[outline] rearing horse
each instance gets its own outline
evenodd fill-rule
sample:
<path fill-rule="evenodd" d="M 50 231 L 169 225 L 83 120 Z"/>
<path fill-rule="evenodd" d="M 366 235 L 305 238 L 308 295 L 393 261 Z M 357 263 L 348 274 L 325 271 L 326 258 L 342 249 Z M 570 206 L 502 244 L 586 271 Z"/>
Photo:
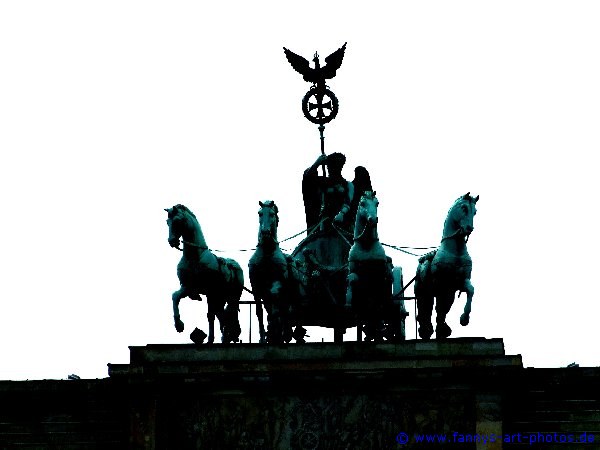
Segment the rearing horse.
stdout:
<path fill-rule="evenodd" d="M 177 273 L 181 287 L 172 294 L 175 327 L 178 332 L 184 331 L 184 323 L 180 320 L 179 305 L 180 300 L 186 296 L 195 300 L 201 300 L 200 294 L 207 296 L 209 328 L 208 343 L 214 343 L 214 320 L 216 316 L 219 320 L 223 343 L 237 342 L 241 331 L 238 316 L 239 301 L 242 293 L 244 283 L 242 269 L 235 260 L 217 257 L 208 248 L 199 224 L 195 216 L 186 206 L 179 204 L 165 210 L 168 214 L 169 237 L 168 241 L 171 246 L 179 249 L 180 237 L 183 242 L 183 255 L 177 267 Z"/>
<path fill-rule="evenodd" d="M 480 196 L 472 197 L 468 193 L 456 200 L 450 209 L 444 224 L 442 241 L 438 249 L 425 255 L 419 259 L 415 281 L 414 293 L 417 298 L 419 330 L 419 335 L 424 339 L 429 339 L 433 333 L 431 318 L 434 300 L 436 297 L 436 338 L 445 338 L 451 335 L 451 329 L 446 322 L 446 317 L 454 301 L 455 291 L 467 292 L 467 301 L 460 319 L 461 325 L 466 326 L 469 322 L 469 317 L 474 290 L 470 280 L 472 265 L 472 261 L 467 251 L 467 241 L 473 229 L 473 219 L 476 212 L 476 203 Z"/>

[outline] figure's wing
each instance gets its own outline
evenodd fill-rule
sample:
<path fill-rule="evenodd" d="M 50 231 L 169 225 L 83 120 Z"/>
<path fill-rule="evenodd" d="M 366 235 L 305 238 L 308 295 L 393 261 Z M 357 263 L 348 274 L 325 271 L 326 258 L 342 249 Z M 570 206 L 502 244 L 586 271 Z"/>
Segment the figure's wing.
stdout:
<path fill-rule="evenodd" d="M 357 166 L 355 169 L 355 174 L 354 178 L 353 183 L 355 187 L 355 192 L 359 191 L 361 196 L 364 191 L 373 191 L 369 171 L 363 166 Z"/>
<path fill-rule="evenodd" d="M 339 69 L 342 63 L 344 55 L 347 41 L 343 46 L 325 58 L 326 65 L 321 68 L 323 78 L 328 79 L 332 78 L 335 76 L 337 69 Z"/>
<path fill-rule="evenodd" d="M 308 60 L 301 56 L 296 54 L 289 50 L 284 47 L 284 52 L 287 59 L 294 69 L 302 75 L 306 81 L 314 82 L 312 78 L 314 74 L 315 70 L 311 68 Z"/>

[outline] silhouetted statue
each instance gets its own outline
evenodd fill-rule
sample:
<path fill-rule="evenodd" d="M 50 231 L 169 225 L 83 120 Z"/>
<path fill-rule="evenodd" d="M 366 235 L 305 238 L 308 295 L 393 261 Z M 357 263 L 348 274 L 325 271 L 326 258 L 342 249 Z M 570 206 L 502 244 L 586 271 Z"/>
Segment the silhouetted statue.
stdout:
<path fill-rule="evenodd" d="M 346 46 L 346 42 L 343 46 L 325 58 L 326 65 L 322 67 L 320 65 L 318 52 L 314 54 L 313 61 L 315 64 L 315 68 L 311 68 L 308 60 L 303 57 L 292 52 L 284 47 L 285 55 L 289 62 L 296 71 L 303 75 L 303 79 L 316 85 L 317 89 L 325 89 L 325 80 L 333 78 L 340 67 L 342 63 Z"/>
<path fill-rule="evenodd" d="M 472 197 L 467 193 L 456 200 L 450 209 L 444 224 L 442 241 L 438 249 L 425 255 L 420 258 L 415 279 L 414 293 L 417 298 L 419 331 L 419 335 L 424 339 L 429 339 L 433 333 L 431 318 L 435 297 L 436 311 L 436 338 L 445 338 L 451 335 L 451 330 L 446 321 L 446 317 L 454 301 L 456 291 L 467 293 L 467 300 L 459 322 L 464 326 L 468 324 L 474 290 L 470 280 L 472 265 L 472 261 L 467 249 L 467 241 L 473 229 L 473 219 L 476 212 L 476 203 L 480 196 Z"/>
<path fill-rule="evenodd" d="M 279 219 L 277 206 L 274 201 L 268 200 L 263 202 L 259 202 L 260 208 L 258 213 L 259 219 L 258 243 L 255 251 L 249 262 L 249 273 L 252 290 L 256 305 L 256 313 L 259 324 L 260 342 L 278 343 L 289 342 L 292 337 L 292 331 L 289 323 L 290 309 L 296 293 L 294 289 L 296 285 L 294 270 L 295 264 L 291 257 L 281 251 L 277 237 L 277 231 Z M 266 334 L 263 321 L 263 304 L 267 313 L 268 328 Z"/>
<path fill-rule="evenodd" d="M 318 53 L 315 53 L 313 60 L 315 67 L 311 68 L 308 60 L 292 52 L 284 47 L 285 56 L 296 71 L 303 75 L 303 79 L 314 84 L 302 99 L 302 109 L 305 116 L 308 120 L 321 126 L 320 131 L 323 137 L 324 124 L 329 122 L 335 118 L 338 112 L 339 104 L 336 95 L 325 85 L 325 80 L 333 78 L 340 67 L 343 60 L 346 44 L 325 58 L 326 65 L 321 67 Z"/>
<path fill-rule="evenodd" d="M 383 341 L 385 317 L 390 315 L 392 307 L 392 274 L 393 266 L 378 238 L 377 225 L 378 221 L 377 216 L 378 201 L 374 192 L 366 191 L 359 200 L 355 226 L 353 244 L 349 252 L 348 265 L 348 280 L 346 296 L 346 308 L 353 308 L 357 315 L 362 321 L 367 340 Z"/>
<path fill-rule="evenodd" d="M 187 297 L 194 300 L 201 300 L 201 295 L 207 295 L 209 328 L 208 343 L 212 344 L 214 340 L 214 326 L 215 316 L 219 320 L 223 343 L 238 342 L 241 330 L 238 318 L 239 301 L 241 296 L 244 284 L 243 272 L 239 264 L 232 259 L 218 257 L 211 252 L 207 245 L 198 221 L 193 212 L 183 205 L 179 204 L 165 210 L 168 214 L 167 222 L 169 230 L 168 242 L 172 247 L 180 249 L 180 238 L 183 244 L 183 254 L 177 268 L 177 273 L 180 283 L 180 289 L 172 293 L 173 310 L 175 327 L 178 332 L 184 331 L 184 324 L 180 317 L 179 303 L 182 298 Z M 198 343 L 198 332 L 193 332 L 191 338 Z"/>
<path fill-rule="evenodd" d="M 307 227 L 310 231 L 314 227 L 324 218 L 324 227 L 333 222 L 338 226 L 348 231 L 352 229 L 349 213 L 354 194 L 353 184 L 342 177 L 342 171 L 346 158 L 342 153 L 333 153 L 329 155 L 321 155 L 304 173 L 303 177 L 302 188 Z M 329 176 L 318 176 L 318 167 L 324 164 L 328 167 Z"/>

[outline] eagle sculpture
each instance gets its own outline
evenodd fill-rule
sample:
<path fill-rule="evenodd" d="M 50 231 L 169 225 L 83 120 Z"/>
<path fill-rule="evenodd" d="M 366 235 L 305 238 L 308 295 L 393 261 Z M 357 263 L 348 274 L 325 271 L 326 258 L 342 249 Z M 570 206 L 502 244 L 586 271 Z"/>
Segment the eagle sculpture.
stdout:
<path fill-rule="evenodd" d="M 313 60 L 315 67 L 311 68 L 308 60 L 303 57 L 292 52 L 284 47 L 284 52 L 287 59 L 294 69 L 302 75 L 304 80 L 313 83 L 320 89 L 325 89 L 325 80 L 333 78 L 340 67 L 343 59 L 347 42 L 343 46 L 325 58 L 325 64 L 322 68 L 320 65 L 318 52 L 314 54 Z"/>

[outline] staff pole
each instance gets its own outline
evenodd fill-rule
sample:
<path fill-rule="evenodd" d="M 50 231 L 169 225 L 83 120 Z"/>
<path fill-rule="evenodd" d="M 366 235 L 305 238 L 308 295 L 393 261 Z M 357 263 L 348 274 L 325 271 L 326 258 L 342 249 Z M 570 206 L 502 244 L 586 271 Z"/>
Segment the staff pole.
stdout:
<path fill-rule="evenodd" d="M 318 129 L 320 133 L 321 149 L 321 154 L 324 155 L 325 155 L 324 148 L 324 131 L 325 127 L 322 123 L 321 125 L 319 125 Z M 323 176 L 326 176 L 326 167 L 324 163 L 322 166 L 323 174 Z"/>

